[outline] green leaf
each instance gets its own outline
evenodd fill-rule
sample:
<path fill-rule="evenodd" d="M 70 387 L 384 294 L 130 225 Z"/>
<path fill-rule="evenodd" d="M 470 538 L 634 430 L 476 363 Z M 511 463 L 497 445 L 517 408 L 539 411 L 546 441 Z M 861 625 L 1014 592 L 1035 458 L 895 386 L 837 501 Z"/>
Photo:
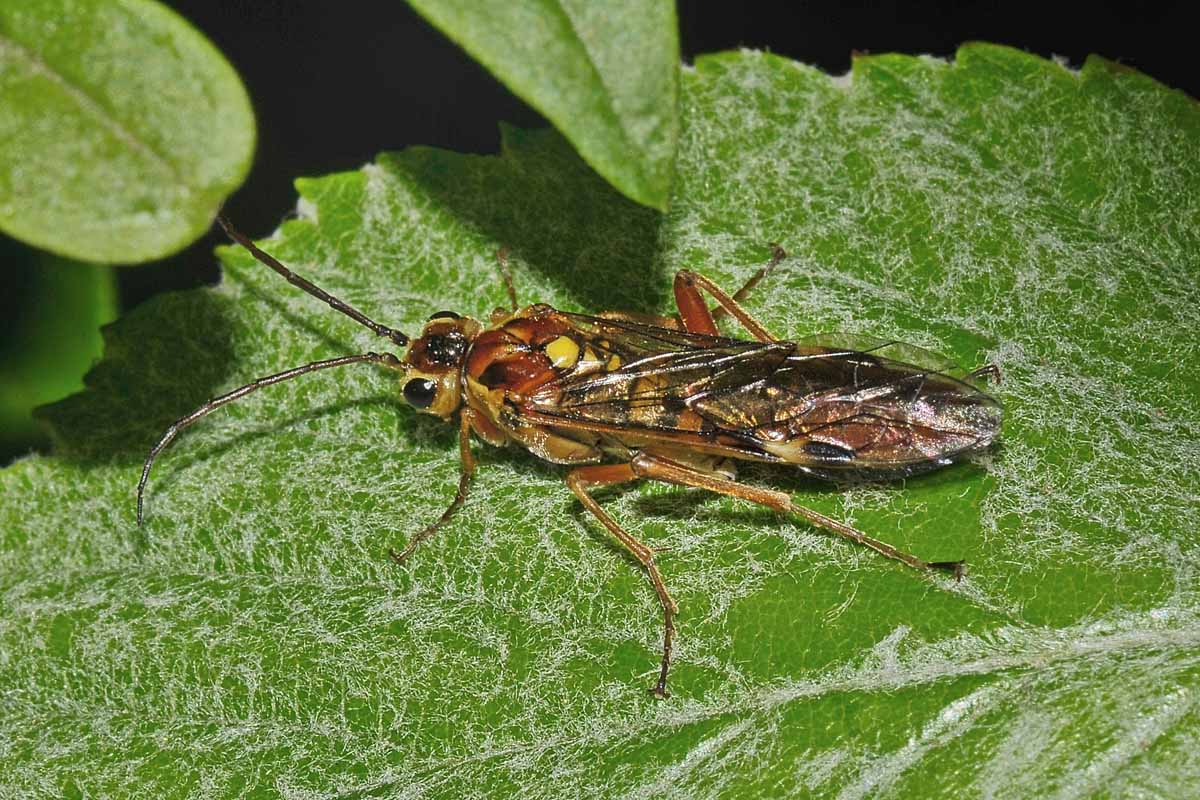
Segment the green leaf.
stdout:
<path fill-rule="evenodd" d="M 646 577 L 570 496 L 559 469 L 520 452 L 481 447 L 478 481 L 461 514 L 399 569 L 385 555 L 449 504 L 458 474 L 454 430 L 403 405 L 394 373 L 358 366 L 276 385 L 204 419 L 162 455 L 149 486 L 146 528 L 134 528 L 134 490 L 144 453 L 166 426 L 213 394 L 304 361 L 380 347 L 380 341 L 229 247 L 224 286 L 158 298 L 108 329 L 106 359 L 88 376 L 89 391 L 50 408 L 61 451 L 0 472 L 0 731 L 0 784 L 9 794 L 371 796 L 994 796 L 1187 795 L 1200 775 L 1195 736 L 1200 708 L 1199 385 L 1195 379 L 1200 323 L 1200 111 L 1190 99 L 1096 58 L 1078 73 L 1014 50 L 973 44 L 952 63 L 893 55 L 859 59 L 846 79 L 757 52 L 708 56 L 683 74 L 684 123 L 676 193 L 665 217 L 623 199 L 598 179 L 557 134 L 507 131 L 499 159 L 420 149 L 385 155 L 364 171 L 299 182 L 301 213 L 263 246 L 353 305 L 410 333 L 443 307 L 484 318 L 505 299 L 492 252 L 507 244 L 520 298 L 570 309 L 668 311 L 673 271 L 690 266 L 735 289 L 781 244 L 792 254 L 746 303 L 769 328 L 787 337 L 834 329 L 912 342 L 971 366 L 991 359 L 1003 369 L 1004 443 L 993 458 L 893 484 L 826 487 L 785 469 L 743 468 L 745 480 L 786 490 L 810 506 L 928 559 L 967 559 L 965 581 L 929 579 L 804 524 L 736 501 L 657 485 L 600 493 L 601 503 L 653 547 L 681 610 L 671 700 L 650 697 L 662 623 Z"/>
<path fill-rule="evenodd" d="M 476 59 L 517 95 L 549 119 L 575 147 L 586 162 L 629 199 L 665 211 L 671 187 L 679 128 L 679 43 L 673 0 L 604 0 L 515 0 L 503 3 L 480 3 L 469 0 L 408 0 L 418 12 Z"/>
<path fill-rule="evenodd" d="M 254 118 L 246 93 L 235 72 L 214 47 L 180 17 L 151 0 L 30 0 L 0 4 L 0 230 L 40 248 L 89 262 L 128 263 L 161 258 L 182 248 L 206 232 L 221 201 L 241 183 L 250 165 L 255 139 Z"/>
<path fill-rule="evenodd" d="M 30 414 L 36 406 L 58 400 L 83 388 L 81 377 L 101 354 L 102 344 L 99 327 L 116 317 L 116 298 L 113 270 L 76 262 L 34 250 L 5 237 L 0 238 L 0 323 L 0 462 L 8 463 L 11 457 L 45 442 L 45 436 Z"/>

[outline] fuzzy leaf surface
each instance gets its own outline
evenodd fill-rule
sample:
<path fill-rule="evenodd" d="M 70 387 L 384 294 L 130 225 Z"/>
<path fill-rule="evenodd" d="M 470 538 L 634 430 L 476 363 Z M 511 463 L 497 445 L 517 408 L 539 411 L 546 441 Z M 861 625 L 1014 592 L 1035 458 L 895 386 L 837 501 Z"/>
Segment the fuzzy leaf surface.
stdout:
<path fill-rule="evenodd" d="M 1004 445 L 991 459 L 892 484 L 831 488 L 782 469 L 743 468 L 744 480 L 787 490 L 803 503 L 930 560 L 967 559 L 965 581 L 929 579 L 793 520 L 734 501 L 656 485 L 599 494 L 612 514 L 653 547 L 682 612 L 670 701 L 650 697 L 662 625 L 648 581 L 564 489 L 561 470 L 517 451 L 481 448 L 478 481 L 462 513 L 400 569 L 384 555 L 449 504 L 457 477 L 455 432 L 403 405 L 395 375 L 369 366 L 322 373 L 273 387 L 204 419 L 164 454 L 150 483 L 145 529 L 134 528 L 133 492 L 144 453 L 166 426 L 214 394 L 291 365 L 382 346 L 378 340 L 229 247 L 222 287 L 160 297 L 107 329 L 106 359 L 88 376 L 89 390 L 48 410 L 61 450 L 0 472 L 0 793 L 107 796 L 597 797 L 999 797 L 1184 794 L 1200 779 L 1199 390 L 1200 114 L 1192 100 L 1096 58 L 1077 73 L 1013 50 L 973 44 L 952 62 L 897 56 L 864 57 L 843 80 L 773 56 L 747 52 L 706 57 L 684 75 L 680 174 L 667 216 L 628 202 L 595 176 L 557 133 L 507 130 L 501 158 L 419 149 L 384 155 L 363 171 L 298 182 L 301 212 L 263 246 L 365 313 L 412 333 L 444 307 L 483 319 L 505 299 L 492 252 L 507 245 L 520 298 L 574 310 L 669 311 L 672 273 L 690 266 L 735 289 L 781 244 L 791 253 L 746 306 L 782 337 L 836 329 L 909 341 L 971 366 L 990 359 L 1003 369 Z"/>

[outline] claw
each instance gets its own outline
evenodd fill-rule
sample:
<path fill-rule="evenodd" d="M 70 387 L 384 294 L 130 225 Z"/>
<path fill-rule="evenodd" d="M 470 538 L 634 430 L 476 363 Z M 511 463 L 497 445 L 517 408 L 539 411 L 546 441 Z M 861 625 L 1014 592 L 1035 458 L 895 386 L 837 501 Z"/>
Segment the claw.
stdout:
<path fill-rule="evenodd" d="M 949 562 L 933 562 L 929 564 L 930 567 L 949 572 L 954 576 L 956 582 L 960 582 L 966 573 L 965 561 L 959 561 Z"/>

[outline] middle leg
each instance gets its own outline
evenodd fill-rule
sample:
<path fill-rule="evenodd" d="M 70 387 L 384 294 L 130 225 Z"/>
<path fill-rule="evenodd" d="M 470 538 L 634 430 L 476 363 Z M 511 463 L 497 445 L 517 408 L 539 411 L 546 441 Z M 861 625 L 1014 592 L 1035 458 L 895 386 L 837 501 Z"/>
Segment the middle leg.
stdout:
<path fill-rule="evenodd" d="M 511 311 L 515 313 L 518 309 L 518 303 L 513 280 L 508 260 L 508 256 L 509 250 L 507 246 L 501 246 L 495 253 L 496 260 L 500 269 L 502 278 L 510 303 Z"/>
<path fill-rule="evenodd" d="M 647 571 L 657 594 L 664 613 L 664 642 L 659 678 L 651 691 L 659 698 L 669 697 L 666 685 L 671 661 L 672 647 L 675 630 L 674 619 L 678 612 L 677 606 L 669 592 L 654 560 L 655 551 L 624 530 L 596 501 L 587 491 L 588 487 L 601 487 L 634 481 L 638 479 L 631 465 L 627 464 L 585 466 L 574 469 L 566 477 L 566 483 L 586 509 L 604 525 Z"/>

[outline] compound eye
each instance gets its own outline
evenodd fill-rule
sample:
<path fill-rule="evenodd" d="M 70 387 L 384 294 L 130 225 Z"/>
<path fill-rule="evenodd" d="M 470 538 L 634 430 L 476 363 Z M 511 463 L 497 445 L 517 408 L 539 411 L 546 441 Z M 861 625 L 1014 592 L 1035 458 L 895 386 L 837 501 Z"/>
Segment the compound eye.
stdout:
<path fill-rule="evenodd" d="M 407 402 L 416 408 L 427 408 L 431 406 L 436 396 L 437 385 L 434 381 L 422 378 L 409 380 L 404 386 L 402 392 Z"/>
<path fill-rule="evenodd" d="M 437 364 L 450 365 L 456 365 L 462 360 L 467 344 L 465 338 L 457 331 L 452 331 L 447 334 L 429 336 L 426 340 L 426 352 L 429 360 Z"/>
<path fill-rule="evenodd" d="M 454 320 L 461 319 L 461 316 L 453 311 L 444 310 L 435 313 L 430 316 L 428 320 L 432 320 L 440 318 L 446 318 Z"/>

